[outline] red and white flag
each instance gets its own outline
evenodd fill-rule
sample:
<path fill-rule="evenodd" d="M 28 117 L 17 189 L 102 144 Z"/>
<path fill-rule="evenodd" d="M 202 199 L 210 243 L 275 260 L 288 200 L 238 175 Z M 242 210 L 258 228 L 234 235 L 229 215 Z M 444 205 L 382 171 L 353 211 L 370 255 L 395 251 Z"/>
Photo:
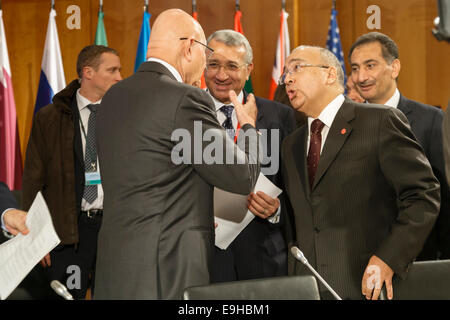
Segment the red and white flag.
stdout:
<path fill-rule="evenodd" d="M 20 144 L 18 132 L 16 110 L 12 84 L 10 67 L 7 47 L 2 14 L 2 10 L 0 10 L 0 64 L 1 68 L 0 77 L 0 181 L 5 182 L 11 190 L 17 190 L 21 189 L 22 179 L 22 165 L 20 149 Z"/>
<path fill-rule="evenodd" d="M 288 26 L 287 22 L 288 14 L 283 8 L 280 15 L 280 29 L 277 44 L 276 55 L 273 69 L 272 73 L 272 77 L 270 86 L 269 99 L 273 100 L 275 91 L 277 87 L 278 81 L 282 74 L 284 67 L 286 57 L 290 54 L 290 44 Z"/>

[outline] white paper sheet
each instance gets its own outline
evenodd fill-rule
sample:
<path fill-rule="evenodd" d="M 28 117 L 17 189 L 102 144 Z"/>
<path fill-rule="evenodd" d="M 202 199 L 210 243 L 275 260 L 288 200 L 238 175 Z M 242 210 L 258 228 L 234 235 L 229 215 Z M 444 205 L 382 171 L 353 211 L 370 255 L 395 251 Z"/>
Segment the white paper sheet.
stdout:
<path fill-rule="evenodd" d="M 26 224 L 30 232 L 25 236 L 20 234 L 0 245 L 0 299 L 5 300 L 40 260 L 61 242 L 54 229 L 49 211 L 41 192 L 39 192 L 36 197 L 27 215 Z"/>
<path fill-rule="evenodd" d="M 215 231 L 215 245 L 221 249 L 226 249 L 239 234 L 252 220 L 256 216 L 247 209 L 246 201 L 247 196 L 232 193 L 216 188 L 214 190 L 214 209 L 215 221 L 218 225 Z M 262 174 L 260 174 L 254 189 L 254 193 L 261 191 L 274 198 L 278 197 L 283 192 Z"/>

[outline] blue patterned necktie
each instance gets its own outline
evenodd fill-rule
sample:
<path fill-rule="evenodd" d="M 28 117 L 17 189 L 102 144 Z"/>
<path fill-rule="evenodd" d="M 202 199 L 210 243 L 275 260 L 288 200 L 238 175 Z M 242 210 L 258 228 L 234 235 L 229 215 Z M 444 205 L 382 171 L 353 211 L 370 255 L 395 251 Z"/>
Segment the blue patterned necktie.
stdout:
<path fill-rule="evenodd" d="M 88 125 L 88 132 L 86 138 L 85 159 L 84 163 L 85 167 L 85 172 L 93 172 L 97 171 L 97 155 L 95 139 L 96 132 L 95 131 L 95 123 L 97 108 L 98 104 L 91 104 L 87 106 L 91 112 L 89 116 Z M 98 195 L 98 185 L 88 185 L 84 187 L 84 192 L 83 197 L 88 203 L 92 203 L 96 199 Z"/>
<path fill-rule="evenodd" d="M 234 107 L 231 105 L 223 105 L 219 110 L 226 115 L 226 119 L 222 124 L 222 125 L 229 135 L 233 140 L 235 136 L 235 132 L 232 121 L 232 115 Z"/>

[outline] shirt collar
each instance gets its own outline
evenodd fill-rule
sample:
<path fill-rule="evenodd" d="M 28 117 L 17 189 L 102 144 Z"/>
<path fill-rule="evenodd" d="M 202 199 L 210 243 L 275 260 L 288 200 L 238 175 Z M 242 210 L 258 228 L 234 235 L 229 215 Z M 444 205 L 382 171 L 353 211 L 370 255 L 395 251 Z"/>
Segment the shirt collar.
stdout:
<path fill-rule="evenodd" d="M 218 100 L 213 96 L 211 94 L 209 90 L 206 90 L 211 97 L 214 103 L 216 111 L 219 111 L 220 108 L 226 104 L 223 103 Z M 243 102 L 244 94 L 242 90 L 237 97 L 237 100 Z M 226 105 L 234 105 L 231 102 L 227 104 Z"/>
<path fill-rule="evenodd" d="M 336 115 L 343 103 L 344 103 L 345 99 L 344 95 L 340 94 L 336 97 L 336 98 L 331 101 L 322 111 L 318 117 L 328 128 L 330 128 L 334 119 Z M 308 118 L 308 128 L 310 128 L 312 121 L 316 119 L 309 117 Z"/>
<path fill-rule="evenodd" d="M 157 58 L 151 57 L 146 61 L 151 62 L 156 62 L 161 64 L 167 68 L 175 78 L 178 82 L 183 82 L 182 78 L 179 72 L 171 65 L 165 61 Z"/>
<path fill-rule="evenodd" d="M 77 106 L 80 111 L 88 106 L 88 105 L 93 104 L 99 104 L 101 103 L 101 99 L 95 102 L 92 102 L 88 99 L 80 94 L 80 89 L 78 89 L 76 93 Z"/>
<path fill-rule="evenodd" d="M 396 89 L 393 95 L 384 105 L 392 107 L 397 108 L 400 98 L 400 94 L 398 89 L 396 87 Z"/>

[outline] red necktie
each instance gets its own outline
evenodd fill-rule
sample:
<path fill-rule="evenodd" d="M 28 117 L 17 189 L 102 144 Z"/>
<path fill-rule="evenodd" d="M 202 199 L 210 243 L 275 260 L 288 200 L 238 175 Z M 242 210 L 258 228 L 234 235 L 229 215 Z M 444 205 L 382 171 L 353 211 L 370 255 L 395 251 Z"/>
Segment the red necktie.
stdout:
<path fill-rule="evenodd" d="M 307 158 L 307 163 L 309 178 L 310 187 L 312 188 L 320 157 L 321 145 L 322 136 L 321 138 L 321 132 L 325 124 L 318 119 L 316 119 L 311 123 L 310 136 L 310 143 L 309 150 Z"/>

